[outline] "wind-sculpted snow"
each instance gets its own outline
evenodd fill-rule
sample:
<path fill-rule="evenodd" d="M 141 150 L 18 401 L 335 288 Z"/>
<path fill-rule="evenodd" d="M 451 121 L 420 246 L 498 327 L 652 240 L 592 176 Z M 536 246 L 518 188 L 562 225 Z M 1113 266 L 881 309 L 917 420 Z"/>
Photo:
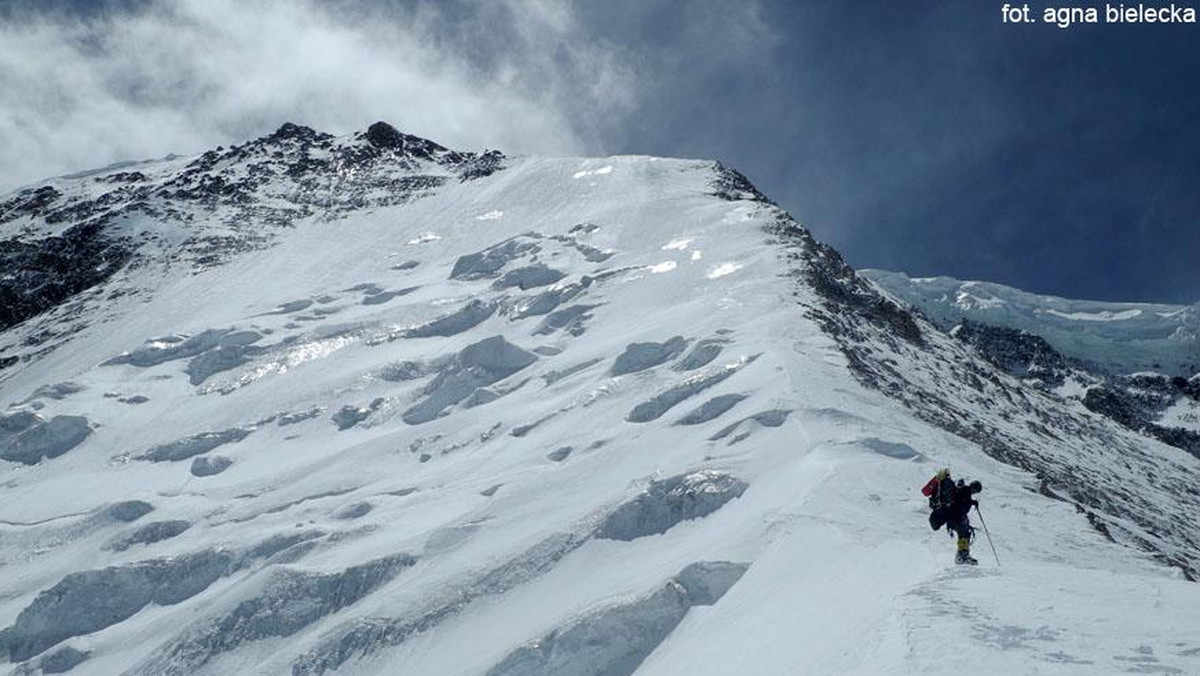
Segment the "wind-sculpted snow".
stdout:
<path fill-rule="evenodd" d="M 458 353 L 454 359 L 443 367 L 438 374 L 422 391 L 424 399 L 404 412 L 403 420 L 412 426 L 433 420 L 447 408 L 466 399 L 479 389 L 497 382 L 525 368 L 537 360 L 535 355 L 507 342 L 502 336 L 494 336 L 468 346 Z M 477 406 L 484 401 L 475 401 Z"/>
<path fill-rule="evenodd" d="M 298 560 L 314 546 L 317 540 L 325 536 L 325 532 L 318 530 L 306 530 L 306 531 L 276 534 L 251 547 L 239 561 L 241 563 L 255 559 L 265 559 L 269 563 L 289 563 Z"/>
<path fill-rule="evenodd" d="M 372 412 L 371 407 L 362 407 L 347 405 L 340 409 L 331 416 L 331 421 L 335 424 L 339 431 L 343 431 L 351 428 L 366 420 Z"/>
<path fill-rule="evenodd" d="M 565 557 L 587 542 L 587 537 L 570 533 L 554 533 L 515 557 L 435 596 L 424 606 L 398 616 L 384 618 L 376 617 L 357 620 L 354 625 L 301 656 L 292 665 L 292 676 L 315 676 L 337 669 L 350 660 L 364 657 L 389 647 L 400 645 L 420 633 L 429 631 L 461 613 L 471 605 L 484 599 L 501 595 L 519 585 L 543 575 Z"/>
<path fill-rule="evenodd" d="M 470 301 L 458 310 L 450 314 L 443 316 L 421 325 L 402 331 L 400 335 L 405 338 L 417 338 L 448 337 L 462 333 L 475 327 L 493 315 L 498 307 L 496 303 L 476 299 Z"/>
<path fill-rule="evenodd" d="M 712 470 L 703 470 L 652 482 L 644 492 L 619 506 L 596 529 L 596 538 L 627 541 L 664 533 L 679 523 L 704 517 L 716 511 L 730 501 L 741 496 L 748 487 L 747 483 L 728 474 Z"/>
<path fill-rule="evenodd" d="M 62 400 L 69 396 L 87 390 L 86 386 L 75 382 L 67 381 L 38 387 L 29 397 L 18 403 L 26 404 L 39 399 L 43 399 Z"/>
<path fill-rule="evenodd" d="M 945 659 L 945 639 L 997 673 L 1097 673 L 1106 667 L 1196 670 L 1200 648 L 1188 632 L 1200 592 L 1179 578 L 1196 572 L 1200 460 L 1113 422 L 1120 415 L 1169 428 L 1195 426 L 1200 379 L 1131 376 L 1107 418 L 1088 411 L 1114 383 L 1076 380 L 1073 370 L 1054 391 L 1037 391 L 881 294 L 738 175 L 707 162 L 640 157 L 512 159 L 497 176 L 498 161 L 470 158 L 382 127 L 338 139 L 289 126 L 248 146 L 49 181 L 20 196 L 0 235 L 34 241 L 115 209 L 104 234 L 129 238 L 137 257 L 108 280 L 0 334 L 0 402 L 0 445 L 59 416 L 86 416 L 89 435 L 74 451 L 34 466 L 0 464 L 0 654 L 18 652 L 2 671 L 33 675 L 69 648 L 89 656 L 74 672 L 91 674 L 548 673 L 917 673 L 948 676 L 963 666 Z M 950 569 L 954 543 L 928 529 L 918 488 L 938 466 L 987 486 L 981 499 L 1003 568 L 998 575 L 985 539 L 976 543 L 977 570 Z M 996 345 L 1023 366 L 1037 344 L 999 340 Z M 399 551 L 420 559 L 397 574 L 384 561 Z M 148 189 L 145 212 L 128 201 Z"/>
<path fill-rule="evenodd" d="M 0 414 L 0 459 L 30 465 L 36 464 L 45 459 L 56 458 L 82 444 L 93 433 L 88 419 L 82 416 L 68 415 L 55 416 L 47 421 L 41 415 L 28 411 L 19 410 L 8 414 Z"/>
<path fill-rule="evenodd" d="M 24 432 L 39 424 L 44 423 L 44 418 L 32 410 L 26 409 L 18 409 L 5 413 L 0 413 L 0 434 L 13 435 Z"/>
<path fill-rule="evenodd" d="M 751 432 L 746 428 L 754 424 L 771 428 L 780 427 L 785 423 L 791 412 L 783 409 L 774 409 L 754 414 L 731 424 L 725 427 L 710 437 L 710 441 L 716 441 L 724 439 L 741 430 L 738 434 L 733 436 L 730 443 L 736 443 L 748 438 Z"/>
<path fill-rule="evenodd" d="M 514 319 L 545 315 L 551 313 L 564 303 L 574 298 L 593 284 L 594 278 L 585 276 L 577 282 L 560 284 L 531 297 L 524 297 L 518 300 L 514 306 L 512 315 Z"/>
<path fill-rule="evenodd" d="M 285 302 L 280 304 L 276 309 L 263 313 L 259 316 L 281 315 L 290 314 L 304 310 L 313 305 L 314 300 L 310 299 L 300 299 L 298 300 Z"/>
<path fill-rule="evenodd" d="M 263 335 L 257 331 L 229 329 L 210 329 L 189 337 L 174 335 L 153 339 L 143 346 L 133 351 L 108 360 L 109 365 L 127 364 L 142 368 L 150 368 L 170 361 L 190 359 L 185 371 L 192 385 L 200 385 L 208 378 L 217 373 L 237 368 L 247 363 L 251 357 L 263 353 L 265 348 L 253 345 L 262 339 Z"/>
<path fill-rule="evenodd" d="M 290 636 L 319 620 L 356 602 L 397 577 L 402 571 L 416 563 L 416 558 L 406 554 L 397 554 L 354 566 L 336 573 L 312 573 L 282 568 L 272 568 L 265 572 L 269 579 L 257 595 L 241 601 L 228 612 L 189 631 L 187 636 L 163 649 L 159 655 L 137 669 L 133 673 L 160 676 L 189 674 L 202 667 L 215 657 L 257 641 Z"/>
<path fill-rule="evenodd" d="M 228 469 L 233 463 L 233 459 L 218 455 L 211 456 L 201 456 L 193 458 L 193 460 L 189 470 L 192 475 L 198 477 L 204 477 L 213 476 L 221 473 Z"/>
<path fill-rule="evenodd" d="M 515 650 L 488 671 L 486 676 L 630 676 L 658 645 L 664 641 L 679 624 L 693 605 L 714 605 L 743 575 L 749 565 L 729 562 L 703 562 L 690 565 L 652 594 L 627 603 L 619 604 L 588 613 Z"/>
<path fill-rule="evenodd" d="M 244 428 L 232 428 L 217 432 L 207 432 L 194 435 L 173 442 L 153 447 L 137 458 L 154 462 L 173 462 L 185 460 L 206 453 L 224 445 L 238 442 L 247 437 L 253 430 Z"/>
<path fill-rule="evenodd" d="M 320 407 L 314 407 L 314 408 L 304 411 L 281 414 L 277 419 L 277 425 L 282 427 L 296 424 L 319 417 L 324 409 Z"/>
<path fill-rule="evenodd" d="M 353 520 L 365 516 L 373 510 L 373 505 L 369 502 L 362 501 L 350 504 L 338 510 L 334 514 L 334 518 L 342 520 Z"/>
<path fill-rule="evenodd" d="M 169 520 L 146 523 L 125 534 L 119 536 L 106 545 L 106 549 L 110 549 L 114 551 L 124 551 L 135 545 L 148 545 L 178 536 L 190 528 L 192 524 L 185 520 Z"/>
<path fill-rule="evenodd" d="M 0 539 L 5 545 L 0 551 L 0 567 L 19 562 L 36 561 L 59 552 L 68 551 L 78 543 L 92 542 L 85 557 L 89 560 L 96 555 L 92 546 L 106 546 L 95 541 L 95 536 L 104 533 L 109 545 L 134 531 L 116 534 L 121 525 L 135 522 L 155 510 L 148 502 L 134 500 L 97 507 L 86 511 L 61 514 L 42 519 L 26 520 L 0 519 Z M 20 578 L 9 578 L 3 581 L 21 584 Z M 0 598 L 15 590 L 5 591 L 0 584 Z M 21 588 L 22 593 L 30 590 Z"/>
<path fill-rule="evenodd" d="M 298 505 L 308 502 L 347 494 L 357 490 L 358 486 L 352 487 L 333 489 L 287 501 L 265 509 L 262 513 L 269 514 L 284 512 Z M 236 521 L 248 521 L 260 515 L 258 514 L 253 514 L 243 518 L 234 519 Z"/>
<path fill-rule="evenodd" d="M 239 332 L 228 337 L 235 340 L 222 340 L 219 346 L 193 358 L 188 364 L 185 370 L 192 385 L 199 385 L 213 375 L 238 368 L 248 363 L 252 357 L 264 352 L 265 348 L 249 344 L 260 339 L 259 333 L 251 332 Z"/>
<path fill-rule="evenodd" d="M 540 249 L 540 245 L 524 236 L 520 236 L 508 240 L 480 252 L 461 256 L 454 265 L 450 275 L 450 279 L 473 280 L 494 277 L 509 263 L 524 256 L 537 253 Z"/>
<path fill-rule="evenodd" d="M 584 371 L 605 360 L 601 358 L 596 358 L 575 364 L 562 370 L 554 370 L 544 373 L 542 377 L 546 384 L 550 385 Z"/>
<path fill-rule="evenodd" d="M 675 368 L 682 371 L 694 370 L 707 365 L 717 358 L 721 353 L 724 346 L 728 341 L 723 339 L 704 339 L 697 342 L 693 347 L 678 363 Z"/>
<path fill-rule="evenodd" d="M 487 387 L 482 387 L 474 390 L 466 399 L 462 400 L 462 406 L 465 408 L 472 408 L 496 401 L 504 395 Z"/>
<path fill-rule="evenodd" d="M 42 592 L 19 615 L 7 635 L 9 658 L 15 661 L 23 661 L 44 651 L 66 638 L 92 633 L 126 620 L 149 604 L 168 605 L 179 603 L 201 592 L 218 579 L 230 572 L 235 563 L 235 556 L 229 552 L 207 551 L 168 559 L 159 559 L 128 565 L 70 574 L 51 588 Z"/>
<path fill-rule="evenodd" d="M 106 513 L 112 518 L 118 521 L 125 522 L 132 522 L 137 520 L 153 511 L 154 507 L 150 503 L 139 500 L 133 500 L 116 503 L 108 507 Z"/>
<path fill-rule="evenodd" d="M 91 653 L 66 646 L 46 655 L 39 661 L 38 665 L 43 674 L 53 674 L 66 673 L 85 661 L 89 658 Z"/>
<path fill-rule="evenodd" d="M 403 382 L 418 379 L 426 376 L 432 373 L 429 366 L 420 362 L 410 361 L 403 361 L 385 365 L 374 374 L 382 380 L 390 382 Z"/>
<path fill-rule="evenodd" d="M 662 343 L 649 342 L 633 343 L 627 345 L 625 349 L 616 359 L 610 371 L 610 375 L 617 376 L 642 371 L 657 366 L 673 359 L 681 353 L 686 348 L 688 341 L 681 336 L 675 336 Z"/>
<path fill-rule="evenodd" d="M 366 295 L 360 303 L 364 305 L 379 305 L 390 301 L 396 298 L 405 296 L 416 291 L 420 287 L 408 287 L 392 291 L 383 291 L 376 293 Z"/>
<path fill-rule="evenodd" d="M 561 462 L 567 459 L 568 456 L 573 452 L 573 448 L 569 446 L 565 446 L 554 450 L 547 454 L 546 458 L 554 462 Z"/>
<path fill-rule="evenodd" d="M 874 438 L 866 438 L 858 441 L 857 443 L 882 456 L 899 460 L 920 460 L 925 458 L 908 444 Z"/>
<path fill-rule="evenodd" d="M 749 396 L 744 394 L 734 393 L 714 397 L 706 401 L 700 406 L 688 413 L 677 422 L 681 425 L 695 425 L 704 423 L 719 417 Z"/>
<path fill-rule="evenodd" d="M 149 340 L 147 344 L 133 351 L 111 359 L 107 363 L 112 365 L 127 364 L 143 368 L 153 367 L 170 361 L 194 357 L 220 345 L 223 338 L 232 334 L 234 329 L 209 329 L 193 336 L 170 335 Z"/>
<path fill-rule="evenodd" d="M 616 252 L 603 250 L 581 242 L 579 242 L 572 238 L 555 238 L 568 244 L 567 245 L 575 249 L 583 256 L 586 261 L 594 263 L 600 263 L 606 261 L 613 256 Z"/>
<path fill-rule="evenodd" d="M 504 289 L 516 287 L 522 290 L 527 290 L 556 283 L 566 277 L 566 273 L 549 267 L 543 264 L 536 264 L 510 270 L 493 283 L 493 287 L 497 289 Z"/>
<path fill-rule="evenodd" d="M 755 360 L 756 356 L 751 356 L 707 373 L 696 375 L 688 378 L 681 383 L 662 392 L 651 399 L 637 405 L 629 414 L 626 419 L 631 422 L 642 423 L 658 419 L 672 408 L 695 395 L 725 380 Z"/>
<path fill-rule="evenodd" d="M 581 336 L 586 330 L 586 322 L 592 318 L 591 311 L 595 309 L 600 305 L 577 304 L 560 309 L 548 314 L 534 331 L 534 335 L 550 335 L 560 330 L 576 337 Z"/>

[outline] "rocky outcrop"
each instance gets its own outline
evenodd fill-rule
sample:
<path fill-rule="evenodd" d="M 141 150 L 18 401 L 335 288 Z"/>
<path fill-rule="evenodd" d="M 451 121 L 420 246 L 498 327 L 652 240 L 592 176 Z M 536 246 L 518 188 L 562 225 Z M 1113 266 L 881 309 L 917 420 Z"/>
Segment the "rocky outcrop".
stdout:
<path fill-rule="evenodd" d="M 1082 400 L 1085 407 L 1094 412 L 1110 418 L 1130 429 L 1147 435 L 1188 452 L 1200 458 L 1200 433 L 1184 428 L 1164 426 L 1151 421 L 1155 415 L 1148 408 L 1147 403 L 1128 391 L 1109 386 L 1097 386 L 1089 389 Z"/>
<path fill-rule="evenodd" d="M 13 326 L 57 306 L 68 299 L 109 279 L 128 263 L 134 252 L 134 246 L 129 240 L 107 232 L 102 221 L 93 220 L 70 227 L 58 235 L 29 240 L 16 238 L 0 241 L 0 270 L 6 271 L 0 277 L 0 330 Z"/>
<path fill-rule="evenodd" d="M 1044 339 L 1026 331 L 984 324 L 967 320 L 950 330 L 950 334 L 975 348 L 984 358 L 1005 372 L 1044 388 L 1054 388 L 1063 384 L 1068 368 L 1068 361 Z"/>

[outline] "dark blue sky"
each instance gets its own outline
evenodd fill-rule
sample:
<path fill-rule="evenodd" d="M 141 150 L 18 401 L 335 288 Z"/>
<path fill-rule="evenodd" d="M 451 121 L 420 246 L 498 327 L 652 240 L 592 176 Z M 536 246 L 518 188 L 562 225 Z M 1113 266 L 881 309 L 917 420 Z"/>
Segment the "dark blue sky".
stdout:
<path fill-rule="evenodd" d="M 319 7 L 344 35 L 393 22 L 397 42 L 420 39 L 474 82 L 517 92 L 530 107 L 492 116 L 475 141 L 509 150 L 557 119 L 572 151 L 716 158 L 736 167 L 856 266 L 1002 282 L 1028 290 L 1080 298 L 1185 302 L 1200 301 L 1200 25 L 1080 25 L 1065 31 L 1047 24 L 1004 25 L 996 0 L 808 1 L 624 0 L 573 3 L 565 13 L 516 2 L 338 0 L 311 6 L 286 3 L 289 18 L 266 29 L 261 41 L 277 41 L 283 54 L 307 38 L 286 42 L 297 12 Z M 488 111 L 466 91 L 434 108 L 424 90 L 381 100 L 355 91 L 328 94 L 356 110 L 334 111 L 314 105 L 326 89 L 298 90 L 294 106 L 282 88 L 268 96 L 242 96 L 232 82 L 159 56 L 199 85 L 149 110 L 138 97 L 157 90 L 138 81 L 146 58 L 94 71 L 92 83 L 118 82 L 110 109 L 146 113 L 150 140 L 96 156 L 94 164 L 157 151 L 156 136 L 171 137 L 167 151 L 193 152 L 267 131 L 285 118 L 329 129 L 381 119 L 453 144 L 455 129 L 479 128 Z M 139 0 L 16 0 L 10 23 L 40 14 L 82 17 L 135 14 L 163 4 Z M 615 64 L 609 75 L 633 88 L 627 104 L 607 101 L 624 90 L 589 81 L 597 65 Z M 555 110 L 546 125 L 529 114 L 521 131 L 505 136 L 503 126 L 543 104 Z M 59 142 L 64 171 L 84 168 L 76 151 L 87 144 Z M 189 20 L 211 34 L 214 28 L 202 2 L 188 0 Z M 376 69 L 419 70 L 422 66 L 381 53 Z M 123 30 L 119 22 L 103 28 L 110 53 L 121 44 Z M 539 152 L 560 151 L 548 131 L 529 145 Z M 477 107 L 446 130 L 427 120 L 450 119 L 467 104 Z M 226 117 L 190 137 L 166 126 L 200 128 L 217 113 Z M 305 62 L 298 77 L 279 77 L 280 88 L 305 82 Z M 228 19 L 236 30 L 264 15 Z M 353 82 L 357 73 L 349 72 L 321 83 Z M 162 82 L 176 82 L 172 73 L 147 73 Z M 241 99 L 254 99 L 257 109 L 238 110 Z M 362 82 L 386 81 L 386 73 L 374 72 Z M 249 39 L 232 29 L 227 44 Z M 373 57 L 373 42 L 354 43 Z M 304 46 L 304 59 L 324 58 Z M 211 55 L 198 50 L 193 57 L 199 64 Z"/>
<path fill-rule="evenodd" d="M 704 54 L 686 37 L 687 3 L 656 12 L 645 11 L 632 27 L 613 13 L 596 21 L 614 35 L 693 52 L 668 87 L 643 110 L 615 151 L 720 158 L 734 165 L 857 266 L 999 281 L 1033 291 L 1083 298 L 1191 302 L 1200 301 L 1200 25 L 1082 25 L 1065 31 L 1049 25 L 1002 25 L 998 2 L 909 0 L 902 2 L 771 2 L 764 8 L 767 20 L 782 36 L 763 61 L 726 66 L 721 54 Z"/>

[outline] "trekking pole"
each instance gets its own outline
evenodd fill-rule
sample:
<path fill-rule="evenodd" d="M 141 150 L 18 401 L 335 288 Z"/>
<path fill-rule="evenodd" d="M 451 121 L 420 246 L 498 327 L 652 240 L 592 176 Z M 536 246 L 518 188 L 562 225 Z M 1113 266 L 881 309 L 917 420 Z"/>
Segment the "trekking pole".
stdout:
<path fill-rule="evenodd" d="M 993 543 L 985 521 L 977 503 L 975 507 L 977 513 L 984 531 L 997 562 L 997 566 L 1000 567 L 1000 562 Z"/>

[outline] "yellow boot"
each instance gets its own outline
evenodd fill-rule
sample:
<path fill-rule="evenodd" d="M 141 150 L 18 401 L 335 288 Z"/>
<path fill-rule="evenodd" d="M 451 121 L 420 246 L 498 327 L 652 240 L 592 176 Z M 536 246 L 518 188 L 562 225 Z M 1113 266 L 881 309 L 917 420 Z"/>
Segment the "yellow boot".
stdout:
<path fill-rule="evenodd" d="M 976 565 L 978 561 L 970 556 L 969 545 L 970 547 L 970 540 L 966 538 L 959 538 L 957 542 L 957 553 L 955 561 L 958 564 Z"/>

